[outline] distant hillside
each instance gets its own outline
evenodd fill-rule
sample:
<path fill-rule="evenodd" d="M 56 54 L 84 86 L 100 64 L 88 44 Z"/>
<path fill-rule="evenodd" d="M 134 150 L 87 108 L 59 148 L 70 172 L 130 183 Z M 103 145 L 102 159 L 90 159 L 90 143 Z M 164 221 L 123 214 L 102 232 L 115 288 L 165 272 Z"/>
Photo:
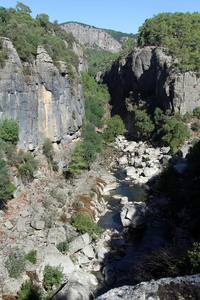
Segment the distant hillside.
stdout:
<path fill-rule="evenodd" d="M 137 34 L 130 33 L 132 34 L 124 33 L 119 31 L 115 31 L 110 29 L 105 29 L 110 35 L 120 43 L 121 43 L 126 40 L 130 38 L 133 38 L 136 42 L 137 38 Z"/>
<path fill-rule="evenodd" d="M 68 22 L 58 25 L 63 29 L 68 33 L 72 33 L 75 38 L 82 44 L 87 48 L 94 49 L 104 50 L 108 51 L 112 53 L 116 53 L 120 51 L 122 47 L 121 43 L 129 38 L 134 38 L 137 36 L 132 34 L 128 34 L 112 30 L 103 29 L 88 25 L 80 23 L 74 22 Z"/>

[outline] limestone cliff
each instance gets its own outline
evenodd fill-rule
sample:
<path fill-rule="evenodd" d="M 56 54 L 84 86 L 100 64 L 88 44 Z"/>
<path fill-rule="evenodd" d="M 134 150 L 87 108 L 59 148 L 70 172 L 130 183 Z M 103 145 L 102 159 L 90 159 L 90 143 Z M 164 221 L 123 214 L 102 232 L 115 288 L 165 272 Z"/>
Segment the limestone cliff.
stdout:
<path fill-rule="evenodd" d="M 105 50 L 109 51 L 113 53 L 119 52 L 121 49 L 121 44 L 116 40 L 105 30 L 91 26 L 73 22 L 68 22 L 66 23 L 60 24 L 60 27 L 66 31 L 68 33 L 72 33 L 75 38 L 80 42 L 78 43 L 85 45 L 85 47 L 89 47 L 90 48 L 94 46 L 99 48 Z"/>
<path fill-rule="evenodd" d="M 164 109 L 170 108 L 183 114 L 186 112 L 191 112 L 195 107 L 200 106 L 200 80 L 195 72 L 177 73 L 169 69 L 173 62 L 173 60 L 171 56 L 166 55 L 165 50 L 160 48 L 158 49 L 154 47 L 145 47 L 143 48 L 138 48 L 125 57 L 114 62 L 111 68 L 104 73 L 101 77 L 102 81 L 108 85 L 112 98 L 112 102 L 115 112 L 119 113 L 125 110 L 125 98 L 129 96 L 131 91 L 133 94 L 133 98 L 137 98 L 139 93 L 143 99 L 144 98 L 148 99 L 149 97 L 154 98 L 154 100 L 161 103 Z"/>
<path fill-rule="evenodd" d="M 76 137 L 82 125 L 82 121 L 84 116 L 84 97 L 81 83 L 80 74 L 75 70 L 75 77 L 72 81 L 69 76 L 66 64 L 61 61 L 61 73 L 54 65 L 52 60 L 43 47 L 38 46 L 36 58 L 32 64 L 22 65 L 22 64 L 16 51 L 9 39 L 3 38 L 3 45 L 9 49 L 9 56 L 3 69 L 0 69 L 0 118 L 6 117 L 18 120 L 20 127 L 19 140 L 18 145 L 20 148 L 32 150 L 42 145 L 46 137 L 50 138 L 54 142 L 68 143 L 72 138 Z M 82 60 L 80 59 L 79 69 L 86 69 L 82 55 Z M 76 46 L 77 53 L 81 47 Z"/>

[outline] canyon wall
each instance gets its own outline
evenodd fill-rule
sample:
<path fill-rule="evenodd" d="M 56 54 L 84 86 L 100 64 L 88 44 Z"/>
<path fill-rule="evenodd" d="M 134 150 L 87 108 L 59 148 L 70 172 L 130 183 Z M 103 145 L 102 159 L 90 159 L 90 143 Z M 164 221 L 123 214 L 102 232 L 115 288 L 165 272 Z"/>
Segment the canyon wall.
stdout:
<path fill-rule="evenodd" d="M 54 65 L 52 60 L 43 47 L 38 46 L 36 58 L 31 65 L 26 65 L 22 64 L 16 51 L 9 39 L 3 37 L 3 45 L 8 48 L 9 56 L 4 67 L 0 69 L 0 119 L 6 117 L 14 119 L 18 121 L 20 128 L 18 147 L 27 150 L 34 150 L 37 146 L 41 146 L 46 138 L 50 138 L 54 142 L 65 144 L 80 135 L 80 130 L 84 116 L 84 98 L 80 75 L 79 71 L 74 70 L 75 74 L 74 79 L 70 79 L 67 67 L 65 63 L 61 61 L 61 73 Z M 87 70 L 87 65 L 84 64 L 83 54 L 80 59 L 79 70 Z M 73 45 L 78 54 L 81 50 L 81 46 Z"/>
<path fill-rule="evenodd" d="M 107 84 L 112 98 L 112 103 L 115 113 L 119 114 L 123 111 L 125 111 L 125 99 L 130 96 L 130 92 L 132 92 L 133 98 L 137 99 L 139 94 L 143 99 L 147 99 L 151 98 L 158 103 L 160 103 L 164 110 L 169 109 L 180 112 L 182 114 L 188 112 L 192 112 L 195 107 L 200 106 L 200 79 L 195 72 L 175 73 L 170 66 L 172 66 L 173 60 L 171 56 L 166 55 L 165 50 L 161 48 L 158 49 L 154 47 L 146 47 L 142 48 L 138 48 L 125 57 L 114 62 L 110 69 L 106 70 L 104 74 L 98 74 L 99 80 Z"/>
<path fill-rule="evenodd" d="M 68 22 L 66 23 L 60 24 L 59 26 L 68 33 L 72 33 L 74 37 L 78 40 L 79 43 L 84 45 L 85 47 L 92 48 L 98 48 L 109 51 L 113 53 L 119 52 L 121 49 L 121 44 L 115 39 L 105 30 L 91 26 L 73 22 Z"/>

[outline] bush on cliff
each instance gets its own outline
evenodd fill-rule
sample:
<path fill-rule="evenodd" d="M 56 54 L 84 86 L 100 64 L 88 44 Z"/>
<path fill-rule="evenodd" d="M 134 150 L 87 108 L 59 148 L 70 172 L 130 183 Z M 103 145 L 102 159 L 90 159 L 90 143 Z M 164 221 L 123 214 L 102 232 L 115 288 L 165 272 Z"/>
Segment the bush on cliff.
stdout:
<path fill-rule="evenodd" d="M 0 138 L 7 142 L 10 142 L 15 145 L 17 144 L 19 131 L 19 125 L 17 121 L 12 119 L 4 118 L 0 123 Z"/>
<path fill-rule="evenodd" d="M 5 161 L 0 157 L 0 171 L 1 169 L 0 176 L 0 208 L 4 208 L 7 200 L 10 200 L 12 197 L 13 192 L 16 188 L 11 182 L 9 178 L 9 170 L 7 166 Z"/>
<path fill-rule="evenodd" d="M 33 157 L 33 156 L 30 152 L 26 152 L 23 157 L 23 161 L 19 168 L 18 169 L 18 176 L 22 176 L 21 177 L 23 181 L 28 181 L 32 180 L 34 176 L 34 172 L 38 169 L 39 161 Z"/>

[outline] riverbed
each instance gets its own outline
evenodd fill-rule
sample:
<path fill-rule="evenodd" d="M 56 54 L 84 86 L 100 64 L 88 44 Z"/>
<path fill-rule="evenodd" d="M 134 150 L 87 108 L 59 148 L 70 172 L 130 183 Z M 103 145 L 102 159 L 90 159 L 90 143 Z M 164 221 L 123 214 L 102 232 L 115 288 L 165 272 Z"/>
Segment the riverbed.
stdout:
<path fill-rule="evenodd" d="M 143 254 L 149 254 L 161 248 L 171 244 L 171 239 L 168 221 L 165 215 L 159 210 L 159 206 L 155 204 L 160 202 L 155 196 L 151 195 L 140 185 L 134 185 L 131 181 L 125 180 L 125 174 L 124 169 L 117 169 L 114 174 L 120 184 L 116 189 L 110 192 L 110 195 L 105 198 L 107 202 L 108 212 L 100 218 L 99 225 L 104 229 L 109 228 L 116 232 L 119 232 L 119 241 L 118 239 L 119 249 L 124 249 L 124 253 L 121 255 L 116 255 L 109 263 L 109 267 L 115 271 L 115 279 L 112 285 L 101 284 L 95 295 L 99 295 L 111 288 L 118 287 L 124 285 L 132 285 L 136 284 L 135 275 L 137 263 L 143 261 Z M 119 195 L 128 196 L 128 201 L 145 201 L 147 206 L 146 225 L 143 229 L 131 229 L 123 228 L 121 221 L 120 214 L 122 207 L 118 199 L 115 199 L 115 195 Z"/>

